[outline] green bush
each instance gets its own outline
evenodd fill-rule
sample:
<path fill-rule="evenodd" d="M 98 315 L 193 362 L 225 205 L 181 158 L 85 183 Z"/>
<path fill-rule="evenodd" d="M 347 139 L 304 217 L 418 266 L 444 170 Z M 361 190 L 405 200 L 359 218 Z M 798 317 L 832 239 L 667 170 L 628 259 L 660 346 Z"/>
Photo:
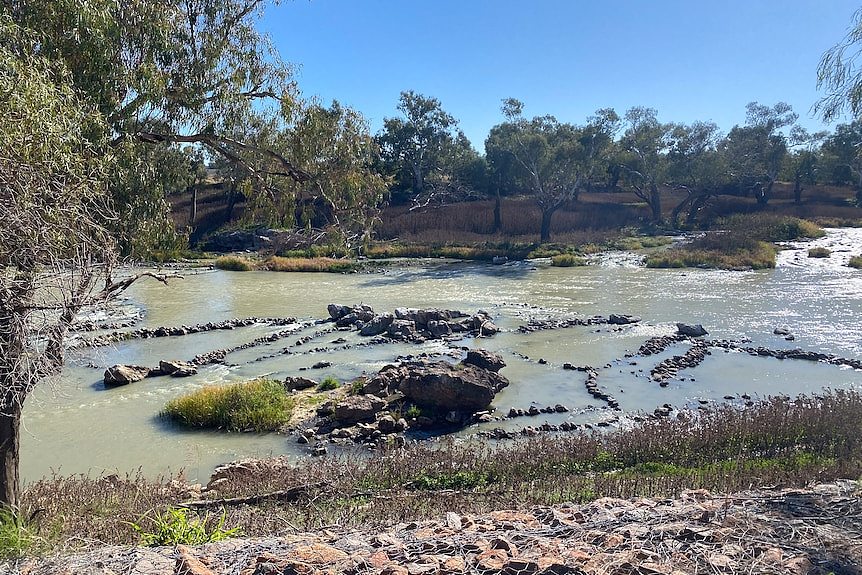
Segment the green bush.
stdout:
<path fill-rule="evenodd" d="M 561 267 L 567 267 L 582 266 L 586 265 L 586 260 L 572 254 L 559 254 L 551 258 L 551 262 L 552 266 Z"/>
<path fill-rule="evenodd" d="M 317 388 L 318 391 L 328 391 L 336 389 L 341 385 L 338 380 L 331 376 L 326 376 L 319 384 Z"/>
<path fill-rule="evenodd" d="M 752 214 L 736 214 L 718 222 L 718 227 L 753 239 L 771 242 L 788 241 L 799 239 L 821 237 L 826 233 L 823 229 L 809 221 L 794 217 L 763 213 L 756 213 Z"/>
<path fill-rule="evenodd" d="M 849 259 L 848 266 L 855 269 L 862 269 L 862 255 L 858 256 L 853 256 Z"/>
<path fill-rule="evenodd" d="M 827 258 L 831 256 L 831 252 L 829 249 L 822 247 L 816 247 L 808 250 L 808 258 Z"/>
<path fill-rule="evenodd" d="M 146 531 L 140 524 L 132 523 L 133 529 L 139 533 L 141 544 L 147 546 L 188 545 L 198 545 L 220 541 L 239 534 L 240 528 L 225 529 L 226 514 L 224 510 L 216 524 L 212 526 L 208 525 L 209 518 L 207 514 L 203 519 L 189 518 L 190 510 L 182 508 L 169 508 L 163 513 L 158 513 L 152 518 L 153 532 Z"/>
<path fill-rule="evenodd" d="M 254 269 L 252 263 L 242 258 L 235 256 L 222 256 L 215 260 L 214 266 L 218 269 L 230 271 L 250 271 Z"/>
<path fill-rule="evenodd" d="M 185 426 L 203 428 L 224 429 L 230 431 L 243 431 L 250 430 L 260 432 L 275 431 L 288 422 L 295 404 L 280 382 L 267 379 L 258 379 L 247 382 L 222 386 L 208 386 L 192 393 L 172 400 L 165 405 L 163 415 Z"/>
<path fill-rule="evenodd" d="M 646 266 L 652 268 L 679 268 L 686 267 L 728 269 L 766 269 L 775 267 L 776 250 L 772 245 L 764 241 L 760 241 L 738 231 L 723 231 L 721 232 L 711 232 L 685 245 L 648 256 L 646 260 Z"/>
<path fill-rule="evenodd" d="M 34 531 L 25 519 L 20 514 L 8 509 L 0 509 L 0 558 L 9 558 L 20 557 L 33 548 L 38 539 Z"/>

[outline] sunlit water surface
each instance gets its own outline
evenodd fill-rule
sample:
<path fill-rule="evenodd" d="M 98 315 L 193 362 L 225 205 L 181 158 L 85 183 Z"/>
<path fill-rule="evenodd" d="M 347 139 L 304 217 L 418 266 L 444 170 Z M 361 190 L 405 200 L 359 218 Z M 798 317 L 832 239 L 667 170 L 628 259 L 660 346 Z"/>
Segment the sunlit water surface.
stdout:
<path fill-rule="evenodd" d="M 631 254 L 604 254 L 586 268 L 554 268 L 543 262 L 519 262 L 502 266 L 429 260 L 388 268 L 378 273 L 345 275 L 210 271 L 190 274 L 166 287 L 155 282 L 138 282 L 123 303 L 144 310 L 143 326 L 193 324 L 239 317 L 291 316 L 303 320 L 325 317 L 327 303 L 367 303 L 378 311 L 391 311 L 396 307 L 439 307 L 466 311 L 487 310 L 504 331 L 491 339 L 465 340 L 454 345 L 479 346 L 501 353 L 509 365 L 501 372 L 512 382 L 493 402 L 498 411 L 564 403 L 570 413 L 486 424 L 512 428 L 568 419 L 587 422 L 608 418 L 607 410 L 585 392 L 582 373 L 561 370 L 563 362 L 600 367 L 599 382 L 629 411 L 650 411 L 665 402 L 684 409 L 700 400 L 721 401 L 728 395 L 762 396 L 819 392 L 825 388 L 857 388 L 862 382 L 862 372 L 803 361 L 783 361 L 715 350 L 698 368 L 683 372 L 664 389 L 648 379 L 649 370 L 662 359 L 685 352 L 684 344 L 652 358 L 621 359 L 651 337 L 675 332 L 675 322 L 703 323 L 713 339 L 752 339 L 752 344 L 776 348 L 796 347 L 862 359 L 862 272 L 846 266 L 849 256 L 862 253 L 862 229 L 840 229 L 815 242 L 794 244 L 780 254 L 776 270 L 743 272 L 644 269 Z M 148 475 L 184 470 L 188 478 L 205 480 L 215 465 L 243 457 L 304 453 L 293 437 L 275 434 L 235 434 L 184 431 L 158 418 L 166 401 L 208 384 L 238 381 L 265 374 L 283 378 L 322 360 L 331 361 L 333 367 L 311 372 L 316 379 L 331 375 L 343 381 L 363 373 L 373 373 L 402 354 L 446 351 L 442 343 L 384 345 L 288 355 L 276 353 L 296 340 L 289 338 L 227 356 L 231 366 L 206 366 L 191 378 L 152 378 L 124 387 L 107 389 L 100 383 L 104 367 L 117 363 L 156 365 L 160 359 L 189 359 L 205 351 L 233 346 L 285 328 L 256 326 L 226 331 L 132 341 L 73 355 L 58 382 L 38 388 L 25 407 L 21 475 L 28 481 L 56 472 L 63 474 L 127 472 L 140 469 Z M 580 327 L 524 334 L 514 331 L 531 318 L 605 315 L 612 313 L 639 314 L 644 322 L 615 331 L 606 326 Z M 339 335 L 358 342 L 356 333 L 327 333 L 294 351 L 329 346 Z M 808 248 L 824 245 L 834 253 L 827 259 L 807 258 Z M 788 326 L 797 338 L 792 343 L 772 334 L 775 326 Z M 322 328 L 317 326 L 297 334 L 297 338 Z"/>

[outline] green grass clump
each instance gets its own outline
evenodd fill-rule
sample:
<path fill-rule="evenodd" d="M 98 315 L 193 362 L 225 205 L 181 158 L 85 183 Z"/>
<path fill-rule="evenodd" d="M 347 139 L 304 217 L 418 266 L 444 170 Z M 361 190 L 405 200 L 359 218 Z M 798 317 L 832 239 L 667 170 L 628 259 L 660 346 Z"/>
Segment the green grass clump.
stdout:
<path fill-rule="evenodd" d="M 586 260 L 572 254 L 559 254 L 551 258 L 551 266 L 563 267 L 586 266 Z"/>
<path fill-rule="evenodd" d="M 290 419 L 294 405 L 293 399 L 289 396 L 280 382 L 267 379 L 258 379 L 247 382 L 220 386 L 208 386 L 187 395 L 174 399 L 167 403 L 163 411 L 163 415 L 185 426 L 199 428 L 222 429 L 230 431 L 245 431 L 249 430 L 259 432 L 276 431 Z"/>
<path fill-rule="evenodd" d="M 716 227 L 744 235 L 751 238 L 771 242 L 788 241 L 809 238 L 817 238 L 825 235 L 825 231 L 815 223 L 795 217 L 763 213 L 754 213 L 752 214 L 736 214 L 718 222 Z"/>
<path fill-rule="evenodd" d="M 862 255 L 857 256 L 852 256 L 848 262 L 848 266 L 855 269 L 862 269 Z"/>
<path fill-rule="evenodd" d="M 492 474 L 482 471 L 471 471 L 459 471 L 448 473 L 428 473 L 424 472 L 420 474 L 407 484 L 416 490 L 433 490 L 456 489 L 473 489 L 486 486 L 494 482 L 495 478 Z"/>
<path fill-rule="evenodd" d="M 653 248 L 663 246 L 672 243 L 673 239 L 667 236 L 630 236 L 617 239 L 609 244 L 612 249 L 628 251 L 636 251 L 649 248 Z"/>
<path fill-rule="evenodd" d="M 652 268 L 677 268 L 690 267 L 734 270 L 774 268 L 776 263 L 776 250 L 771 244 L 734 232 L 709 232 L 704 236 L 693 241 L 686 245 L 648 256 L 646 260 L 646 266 Z"/>
<path fill-rule="evenodd" d="M 20 557 L 32 550 L 34 546 L 39 539 L 35 531 L 21 514 L 6 508 L 0 510 L 0 558 L 11 558 Z"/>
<path fill-rule="evenodd" d="M 214 266 L 218 269 L 232 271 L 250 271 L 254 269 L 254 267 L 252 263 L 240 257 L 234 256 L 222 256 L 215 260 Z"/>
<path fill-rule="evenodd" d="M 140 545 L 149 546 L 186 545 L 200 545 L 208 543 L 221 541 L 239 534 L 240 528 L 225 529 L 226 515 L 224 509 L 219 519 L 213 526 L 208 525 L 209 519 L 208 514 L 202 519 L 190 518 L 191 511 L 183 508 L 169 508 L 163 513 L 156 513 L 151 522 L 153 531 L 148 531 L 138 523 L 132 523 L 133 529 L 140 534 Z"/>
<path fill-rule="evenodd" d="M 808 258 L 827 258 L 831 256 L 831 252 L 829 249 L 822 247 L 816 247 L 808 250 Z"/>
<path fill-rule="evenodd" d="M 331 376 L 327 376 L 318 384 L 317 391 L 328 391 L 336 389 L 341 385 L 338 380 Z"/>
<path fill-rule="evenodd" d="M 341 273 L 353 271 L 357 269 L 356 263 L 350 260 L 336 259 L 325 257 L 302 258 L 271 256 L 263 263 L 263 267 L 267 270 L 271 271 L 288 272 L 322 272 Z"/>

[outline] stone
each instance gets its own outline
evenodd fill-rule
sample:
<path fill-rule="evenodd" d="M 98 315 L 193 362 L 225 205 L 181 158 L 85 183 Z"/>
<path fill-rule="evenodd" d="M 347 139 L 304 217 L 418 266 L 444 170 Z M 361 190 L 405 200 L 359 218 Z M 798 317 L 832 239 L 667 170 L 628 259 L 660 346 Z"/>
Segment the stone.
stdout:
<path fill-rule="evenodd" d="M 624 325 L 641 322 L 640 316 L 630 315 L 614 314 L 610 314 L 608 318 L 608 323 L 615 325 Z"/>
<path fill-rule="evenodd" d="M 792 333 L 791 329 L 787 326 L 781 326 L 774 328 L 773 333 L 775 335 L 779 335 L 786 336 L 791 334 Z"/>
<path fill-rule="evenodd" d="M 312 365 L 312 369 L 322 369 L 327 367 L 331 367 L 331 362 L 327 361 L 319 361 Z"/>
<path fill-rule="evenodd" d="M 390 415 L 385 415 L 377 420 L 377 428 L 381 433 L 386 434 L 393 433 L 397 431 L 398 423 L 395 418 Z"/>
<path fill-rule="evenodd" d="M 498 371 L 507 365 L 500 355 L 483 349 L 474 349 L 468 351 L 466 357 L 463 361 L 464 364 L 474 365 L 493 372 L 500 372 Z"/>
<path fill-rule="evenodd" d="M 460 517 L 457 513 L 451 512 L 447 512 L 445 516 L 445 520 L 447 527 L 456 531 L 460 531 L 462 528 L 462 522 Z"/>
<path fill-rule="evenodd" d="M 363 421 L 373 421 L 376 415 L 380 411 L 387 405 L 386 401 L 374 395 L 357 395 L 355 396 L 349 396 L 337 402 L 334 407 L 333 414 L 333 418 L 343 424 L 351 424 Z"/>
<path fill-rule="evenodd" d="M 678 334 L 690 337 L 699 337 L 707 335 L 708 331 L 700 324 L 694 324 L 676 323 Z"/>
<path fill-rule="evenodd" d="M 452 329 L 449 323 L 444 320 L 432 320 L 427 323 L 427 329 L 433 338 L 440 338 L 452 334 Z"/>
<path fill-rule="evenodd" d="M 183 545 L 178 545 L 176 563 L 174 573 L 177 575 L 215 575 L 215 573 L 211 570 L 202 562 L 193 555 L 191 549 Z"/>
<path fill-rule="evenodd" d="M 388 313 L 384 313 L 374 317 L 365 324 L 360 331 L 360 336 L 376 336 L 385 333 L 395 319 L 393 315 Z"/>
<path fill-rule="evenodd" d="M 142 366 L 117 364 L 105 370 L 104 375 L 104 384 L 107 386 L 114 386 L 125 385 L 145 379 L 151 372 L 150 368 Z"/>
<path fill-rule="evenodd" d="M 287 391 L 310 389 L 319 385 L 319 383 L 312 379 L 301 377 L 286 377 L 283 383 Z"/>
<path fill-rule="evenodd" d="M 327 306 L 327 310 L 332 320 L 339 320 L 353 311 L 353 308 L 350 306 L 335 304 L 332 303 Z"/>
<path fill-rule="evenodd" d="M 494 372 L 471 365 L 454 366 L 446 362 L 413 361 L 397 366 L 386 366 L 371 381 L 378 380 L 377 385 L 392 391 L 398 390 L 405 398 L 420 406 L 427 406 L 440 411 L 474 412 L 483 410 L 489 406 L 496 393 L 507 386 L 509 382 L 506 378 Z"/>
<path fill-rule="evenodd" d="M 407 319 L 396 319 L 388 326 L 386 334 L 395 339 L 408 340 L 415 338 L 417 334 L 417 331 L 415 322 Z"/>
<path fill-rule="evenodd" d="M 195 366 L 187 362 L 178 360 L 166 361 L 163 360 L 159 362 L 159 367 L 158 371 L 163 375 L 169 375 L 177 377 L 182 377 L 196 374 L 197 370 Z"/>
<path fill-rule="evenodd" d="M 323 456 L 327 454 L 327 449 L 325 445 L 317 445 L 312 449 L 311 454 L 313 456 Z"/>

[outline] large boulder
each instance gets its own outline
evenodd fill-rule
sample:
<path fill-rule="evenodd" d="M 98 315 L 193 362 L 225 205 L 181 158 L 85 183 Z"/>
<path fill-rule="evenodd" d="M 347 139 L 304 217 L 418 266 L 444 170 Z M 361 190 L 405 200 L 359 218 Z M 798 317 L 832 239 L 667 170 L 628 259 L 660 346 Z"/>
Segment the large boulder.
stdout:
<path fill-rule="evenodd" d="M 159 367 L 158 371 L 163 375 L 169 375 L 173 377 L 185 377 L 197 374 L 197 369 L 193 364 L 183 361 L 174 360 L 170 361 L 165 361 L 163 360 L 159 362 Z"/>
<path fill-rule="evenodd" d="M 432 320 L 427 323 L 427 329 L 433 338 L 440 338 L 452 334 L 452 329 L 449 323 L 444 320 Z"/>
<path fill-rule="evenodd" d="M 143 379 L 149 376 L 151 371 L 148 367 L 132 365 L 117 364 L 107 369 L 104 373 L 104 384 L 107 386 L 116 386 L 129 384 Z"/>
<path fill-rule="evenodd" d="M 365 336 L 376 336 L 385 333 L 394 320 L 394 315 L 387 313 L 383 313 L 373 318 L 366 324 L 363 327 L 360 331 L 360 335 Z"/>
<path fill-rule="evenodd" d="M 288 376 L 283 383 L 284 387 L 287 391 L 302 390 L 316 387 L 320 384 L 315 380 L 303 377 L 298 377 Z"/>
<path fill-rule="evenodd" d="M 464 364 L 474 365 L 483 369 L 491 371 L 495 373 L 507 365 L 500 355 L 494 353 L 483 349 L 474 349 L 468 351 L 466 357 L 463 361 Z"/>
<path fill-rule="evenodd" d="M 707 330 L 700 324 L 693 324 L 677 323 L 677 330 L 678 334 L 691 337 L 699 337 L 704 336 L 708 334 Z"/>
<path fill-rule="evenodd" d="M 439 411 L 477 412 L 488 407 L 497 393 L 509 384 L 508 380 L 497 373 L 468 364 L 453 365 L 444 361 L 433 362 L 423 361 L 416 361 L 394 366 L 385 366 L 372 381 L 377 386 L 392 392 L 397 391 L 413 403 Z"/>
<path fill-rule="evenodd" d="M 327 310 L 332 320 L 337 320 L 352 312 L 352 307 L 350 306 L 343 305 L 331 303 L 327 306 Z"/>
<path fill-rule="evenodd" d="M 387 404 L 385 400 L 373 395 L 358 395 L 354 396 L 349 396 L 337 402 L 334 407 L 333 412 L 333 418 L 343 424 L 349 425 L 363 421 L 370 421 L 374 420 L 377 413 L 384 409 Z"/>

